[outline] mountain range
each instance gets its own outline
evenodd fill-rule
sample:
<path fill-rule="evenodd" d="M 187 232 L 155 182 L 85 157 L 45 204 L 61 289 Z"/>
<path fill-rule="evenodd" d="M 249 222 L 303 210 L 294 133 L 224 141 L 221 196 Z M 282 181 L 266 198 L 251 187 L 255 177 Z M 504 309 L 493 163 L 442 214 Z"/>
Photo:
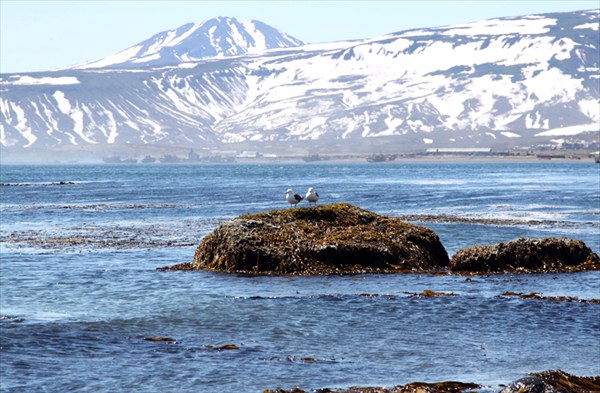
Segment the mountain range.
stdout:
<path fill-rule="evenodd" d="M 157 146 L 202 149 L 209 151 L 252 149 L 266 152 L 300 154 L 339 151 L 418 151 L 430 148 L 486 147 L 495 149 L 524 148 L 575 140 L 590 143 L 598 140 L 600 128 L 600 10 L 583 11 L 491 19 L 460 25 L 407 30 L 365 40 L 307 44 L 261 22 L 221 17 L 163 32 L 113 55 L 56 71 L 0 74 L 0 146 L 4 152 L 79 150 L 117 152 L 135 147 L 141 153 Z"/>

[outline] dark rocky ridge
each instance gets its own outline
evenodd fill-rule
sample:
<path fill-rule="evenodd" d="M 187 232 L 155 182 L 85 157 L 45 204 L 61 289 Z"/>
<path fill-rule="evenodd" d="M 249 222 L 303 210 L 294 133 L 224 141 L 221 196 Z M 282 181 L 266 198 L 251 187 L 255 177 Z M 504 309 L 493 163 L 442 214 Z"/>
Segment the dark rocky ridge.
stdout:
<path fill-rule="evenodd" d="M 597 254 L 591 251 L 582 241 L 565 238 L 555 238 L 535 239 L 519 238 L 506 243 L 500 243 L 492 245 L 474 246 L 462 249 L 453 255 L 448 268 L 454 272 L 491 273 L 525 273 L 548 272 L 571 272 L 589 270 L 600 270 L 600 259 Z"/>
<path fill-rule="evenodd" d="M 373 213 L 348 204 L 332 204 L 306 208 L 292 208 L 245 215 L 220 225 L 209 235 L 204 238 L 197 250 L 190 268 L 197 270 L 211 270 L 265 274 L 320 274 L 365 273 L 429 272 L 445 269 L 449 261 L 447 253 L 436 234 L 432 230 Z"/>

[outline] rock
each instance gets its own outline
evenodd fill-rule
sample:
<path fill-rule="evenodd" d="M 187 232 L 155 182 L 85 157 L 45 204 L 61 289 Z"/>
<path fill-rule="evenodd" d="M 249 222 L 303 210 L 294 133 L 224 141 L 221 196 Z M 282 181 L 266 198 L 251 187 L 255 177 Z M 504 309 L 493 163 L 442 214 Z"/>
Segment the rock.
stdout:
<path fill-rule="evenodd" d="M 185 262 L 174 265 L 162 267 L 157 268 L 157 270 L 162 271 L 175 271 L 196 270 L 191 262 Z"/>
<path fill-rule="evenodd" d="M 273 390 L 269 390 L 267 389 L 262 392 L 265 393 L 308 393 L 298 387 L 296 387 L 288 390 L 285 390 L 281 388 L 277 388 Z"/>
<path fill-rule="evenodd" d="M 399 388 L 398 393 L 460 393 L 464 391 L 472 391 L 472 389 L 478 389 L 482 386 L 474 383 L 466 383 L 451 381 L 446 382 L 428 383 L 415 382 L 405 385 Z"/>
<path fill-rule="evenodd" d="M 551 371 L 546 371 L 539 373 L 533 373 L 526 377 L 520 379 L 503 389 L 500 393 L 569 393 L 573 392 L 584 393 L 600 392 L 600 377 L 579 377 L 565 372 L 561 370 L 555 370 Z"/>
<path fill-rule="evenodd" d="M 441 297 L 456 296 L 456 294 L 454 293 L 442 292 L 437 292 L 427 289 L 425 289 L 422 293 L 403 292 L 411 296 L 412 297 L 424 298 L 433 297 Z"/>
<path fill-rule="evenodd" d="M 531 376 L 542 378 L 547 383 L 551 385 L 560 392 L 572 392 L 587 393 L 600 392 L 600 376 L 590 377 L 581 377 L 570 374 L 560 370 L 552 370 L 538 373 L 532 373 Z"/>
<path fill-rule="evenodd" d="M 226 344 L 215 348 L 214 349 L 218 351 L 229 350 L 238 350 L 239 348 L 239 347 L 233 344 Z"/>
<path fill-rule="evenodd" d="M 578 377 L 559 370 L 530 374 L 514 382 L 509 386 L 505 387 L 500 393 L 595 393 L 600 392 L 600 377 Z M 333 389 L 325 388 L 316 390 L 315 393 L 449 393 L 474 392 L 484 387 L 475 383 L 466 383 L 449 381 L 445 382 L 429 383 L 415 382 L 390 388 L 382 387 L 356 387 Z M 298 387 L 287 390 L 279 388 L 273 390 L 264 390 L 264 393 L 308 393 Z"/>
<path fill-rule="evenodd" d="M 174 338 L 168 337 L 145 337 L 143 338 L 145 341 L 158 342 L 166 342 L 169 344 L 177 344 L 177 342 Z"/>
<path fill-rule="evenodd" d="M 555 388 L 544 381 L 543 379 L 536 376 L 527 376 L 516 381 L 502 390 L 500 393 L 561 393 L 555 389 Z"/>
<path fill-rule="evenodd" d="M 318 389 L 314 392 L 319 393 L 460 393 L 474 389 L 481 388 L 481 386 L 473 383 L 449 382 L 428 383 L 418 382 L 414 382 L 406 385 L 389 388 L 383 387 L 351 387 L 347 389 L 337 389 L 333 390 L 328 388 Z M 265 390 L 264 393 L 309 393 L 297 387 L 289 390 L 278 388 L 274 390 Z"/>
<path fill-rule="evenodd" d="M 534 292 L 530 292 L 529 294 L 519 292 L 519 293 L 507 291 L 502 294 L 502 296 L 513 296 L 518 297 L 522 299 L 531 299 L 552 301 L 561 302 L 566 302 L 589 303 L 600 303 L 600 299 L 581 299 L 577 297 L 567 296 L 543 296 L 538 293 Z"/>
<path fill-rule="evenodd" d="M 348 204 L 331 204 L 315 207 L 286 209 L 245 215 L 219 225 L 212 233 L 205 237 L 197 249 L 191 267 L 196 270 L 206 270 L 261 274 L 317 274 L 372 273 L 430 272 L 446 269 L 448 262 L 448 255 L 436 234 L 430 229 L 373 213 Z M 182 265 L 183 269 L 190 265 Z"/>
<path fill-rule="evenodd" d="M 519 238 L 506 243 L 500 243 L 492 245 L 470 247 L 459 250 L 450 261 L 449 267 L 451 271 L 460 272 L 489 273 L 504 272 L 508 273 L 519 272 L 568 272 L 592 270 L 600 270 L 600 259 L 597 254 L 591 251 L 582 241 L 566 238 L 553 238 L 537 239 Z"/>

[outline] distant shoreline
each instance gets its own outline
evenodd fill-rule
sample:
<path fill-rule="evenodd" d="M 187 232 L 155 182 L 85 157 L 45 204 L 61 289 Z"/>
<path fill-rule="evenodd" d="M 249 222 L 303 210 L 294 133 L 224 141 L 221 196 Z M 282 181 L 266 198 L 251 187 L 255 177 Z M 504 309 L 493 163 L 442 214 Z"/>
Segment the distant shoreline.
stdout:
<path fill-rule="evenodd" d="M 372 163 L 377 164 L 412 163 L 495 163 L 538 163 L 545 162 L 562 163 L 569 162 L 594 163 L 594 158 L 585 156 L 573 156 L 550 158 L 540 158 L 534 155 L 526 156 L 499 156 L 459 155 L 422 155 L 418 156 L 401 156 L 391 160 L 376 162 Z M 367 163 L 367 156 L 324 156 L 318 160 L 306 161 L 301 157 L 256 158 L 252 158 L 236 159 L 235 163 L 305 163 L 309 164 L 332 163 Z"/>
<path fill-rule="evenodd" d="M 558 163 L 596 163 L 592 153 L 559 151 L 554 153 L 541 152 L 524 155 L 464 154 L 406 154 L 384 155 L 352 154 L 329 154 L 309 156 L 294 155 L 244 157 L 232 157 L 228 160 L 212 160 L 208 158 L 202 158 L 193 161 L 183 160 L 176 162 L 142 162 L 138 160 L 118 162 L 103 162 L 101 158 L 94 156 L 83 159 L 60 160 L 52 159 L 33 159 L 29 157 L 18 157 L 21 159 L 0 159 L 0 165 L 172 165 L 241 164 L 284 164 L 288 163 L 295 164 L 301 163 L 312 164 L 341 163 L 365 163 L 370 162 L 376 164 L 413 163 L 541 163 L 545 162 Z M 385 156 L 382 158 L 376 156 Z"/>

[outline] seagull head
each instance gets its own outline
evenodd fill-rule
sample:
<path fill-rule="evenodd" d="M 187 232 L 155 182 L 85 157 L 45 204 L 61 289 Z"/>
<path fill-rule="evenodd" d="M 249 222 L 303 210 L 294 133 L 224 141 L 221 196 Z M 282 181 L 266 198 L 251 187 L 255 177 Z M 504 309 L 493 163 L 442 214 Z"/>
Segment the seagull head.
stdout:
<path fill-rule="evenodd" d="M 314 187 L 309 187 L 308 190 L 309 193 L 312 193 L 314 191 L 313 188 Z"/>
<path fill-rule="evenodd" d="M 293 191 L 292 189 L 291 189 L 287 189 L 286 194 L 286 195 L 294 192 Z"/>

